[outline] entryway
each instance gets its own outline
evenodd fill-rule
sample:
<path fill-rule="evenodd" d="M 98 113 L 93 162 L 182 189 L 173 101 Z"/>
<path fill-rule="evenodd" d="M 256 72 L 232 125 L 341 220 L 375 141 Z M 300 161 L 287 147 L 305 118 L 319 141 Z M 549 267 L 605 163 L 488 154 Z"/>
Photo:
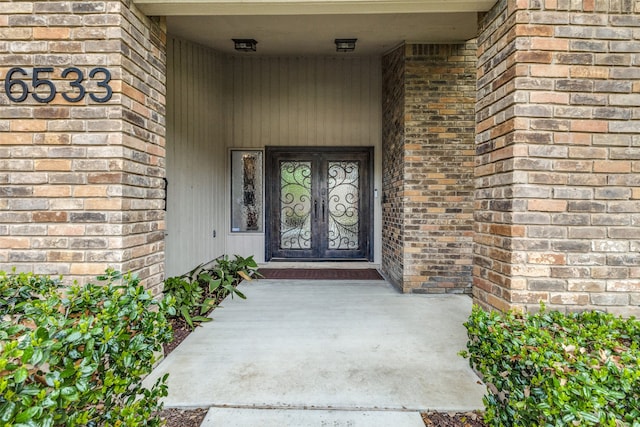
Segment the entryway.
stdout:
<path fill-rule="evenodd" d="M 213 408 L 207 425 L 241 426 L 260 425 L 300 426 L 339 425 L 394 426 L 403 427 L 424 425 L 419 414 L 427 410 L 462 412 L 482 409 L 482 397 L 486 390 L 459 351 L 465 348 L 467 337 L 463 324 L 471 310 L 471 298 L 463 295 L 408 295 L 399 293 L 386 281 L 259 280 L 241 283 L 240 288 L 248 299 L 228 299 L 211 314 L 215 320 L 199 327 L 158 365 L 144 384 L 153 384 L 156 379 L 168 373 L 168 396 L 162 400 L 168 408 L 206 407 Z M 279 422 L 260 422 L 277 416 Z M 413 421 L 405 419 L 410 414 Z"/>
<path fill-rule="evenodd" d="M 268 188 L 266 195 L 266 260 L 277 259 L 321 260 L 352 259 L 372 260 L 372 233 L 373 215 L 372 200 L 373 149 L 358 147 L 266 147 L 266 180 Z"/>

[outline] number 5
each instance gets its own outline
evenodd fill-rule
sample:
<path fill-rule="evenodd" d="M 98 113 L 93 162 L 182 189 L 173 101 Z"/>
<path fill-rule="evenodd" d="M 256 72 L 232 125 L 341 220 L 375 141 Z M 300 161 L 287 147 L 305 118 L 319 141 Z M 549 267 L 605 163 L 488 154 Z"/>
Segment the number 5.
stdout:
<path fill-rule="evenodd" d="M 32 80 L 33 90 L 32 97 L 37 101 L 41 103 L 47 103 L 54 99 L 56 93 L 56 89 L 53 83 L 49 80 L 43 79 L 39 79 L 38 76 L 39 73 L 49 73 L 54 71 L 52 67 L 38 67 L 33 69 L 33 76 Z M 50 92 L 48 96 L 44 98 L 40 97 L 35 91 L 40 85 L 44 85 L 49 87 Z"/>

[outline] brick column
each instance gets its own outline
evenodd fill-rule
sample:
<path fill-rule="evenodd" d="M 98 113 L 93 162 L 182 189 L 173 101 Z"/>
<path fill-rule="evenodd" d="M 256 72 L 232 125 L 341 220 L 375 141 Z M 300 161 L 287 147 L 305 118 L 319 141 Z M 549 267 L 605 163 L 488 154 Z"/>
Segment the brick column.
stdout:
<path fill-rule="evenodd" d="M 536 309 L 540 301 L 559 310 L 602 309 L 626 315 L 640 313 L 640 123 L 640 1 L 592 0 L 501 0 L 481 21 L 479 44 L 476 161 L 476 239 L 474 279 L 474 293 L 477 302 L 489 307 Z"/>
<path fill-rule="evenodd" d="M 470 292 L 472 263 L 473 205 L 473 159 L 476 47 L 475 42 L 455 45 L 405 45 L 383 59 L 383 98 L 385 103 L 383 111 L 383 171 L 383 270 L 392 281 L 405 292 L 438 293 L 455 293 Z"/>
<path fill-rule="evenodd" d="M 382 140 L 383 184 L 382 213 L 383 217 L 382 238 L 382 259 L 381 266 L 387 279 L 397 286 L 402 287 L 404 271 L 404 227 L 403 214 L 404 210 L 403 189 L 404 172 L 405 110 L 405 47 L 401 46 L 391 53 L 385 56 L 382 61 L 383 80 L 383 115 Z"/>
<path fill-rule="evenodd" d="M 165 34 L 160 22 L 153 21 L 141 14 L 130 1 L 85 1 L 53 2 L 0 2 L 0 78 L 4 79 L 11 67 L 20 67 L 31 73 L 34 67 L 53 67 L 53 72 L 41 72 L 38 77 L 52 81 L 58 93 L 49 103 L 37 102 L 30 93 L 23 102 L 12 101 L 0 86 L 0 268 L 65 276 L 82 282 L 102 272 L 108 267 L 137 273 L 149 287 L 156 287 L 162 281 L 164 256 L 163 242 L 164 214 L 163 210 L 165 67 Z M 62 77 L 63 70 L 75 66 L 84 73 L 87 95 L 80 102 L 68 102 L 61 93 L 75 99 L 80 94 L 69 85 L 77 76 L 74 72 Z M 99 66 L 111 72 L 112 99 L 103 103 L 92 100 L 88 94 L 103 98 L 107 90 L 96 85 L 104 79 L 104 72 L 89 78 L 90 71 Z M 38 92 L 43 99 L 50 91 L 43 84 Z M 31 92 L 33 82 L 30 74 L 23 79 Z M 15 98 L 20 91 L 19 85 L 14 85 Z"/>

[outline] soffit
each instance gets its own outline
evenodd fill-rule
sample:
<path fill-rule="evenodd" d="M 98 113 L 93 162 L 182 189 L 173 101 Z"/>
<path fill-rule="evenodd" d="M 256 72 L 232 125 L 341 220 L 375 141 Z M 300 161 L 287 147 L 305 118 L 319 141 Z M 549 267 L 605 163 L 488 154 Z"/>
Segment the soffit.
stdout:
<path fill-rule="evenodd" d="M 354 14 L 364 13 L 412 13 L 471 12 L 488 11 L 498 0 L 328 0 L 256 0 L 250 1 L 240 0 L 134 0 L 135 4 L 148 16 L 203 15 L 285 15 L 312 14 Z"/>
<path fill-rule="evenodd" d="M 398 0 L 361 0 L 299 1 L 289 0 L 265 1 L 155 0 L 134 0 L 139 8 L 148 16 L 167 16 L 167 31 L 172 35 L 204 45 L 223 53 L 245 56 L 319 55 L 362 56 L 381 55 L 402 43 L 442 43 L 466 41 L 475 37 L 477 33 L 477 13 L 488 10 L 497 0 L 468 1 L 458 0 L 437 1 L 433 0 L 402 1 Z M 257 52 L 238 53 L 233 50 L 232 38 L 252 38 L 258 41 Z M 358 38 L 357 47 L 353 53 L 335 53 L 334 38 Z"/>

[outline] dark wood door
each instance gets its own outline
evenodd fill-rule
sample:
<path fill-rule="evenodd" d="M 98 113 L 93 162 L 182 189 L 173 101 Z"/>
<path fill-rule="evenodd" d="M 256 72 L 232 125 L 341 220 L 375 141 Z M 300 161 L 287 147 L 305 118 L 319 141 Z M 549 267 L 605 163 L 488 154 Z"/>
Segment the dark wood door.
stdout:
<path fill-rule="evenodd" d="M 372 149 L 337 147 L 306 149 L 298 148 L 266 147 L 267 171 L 267 211 L 266 258 L 309 259 L 371 259 L 372 208 L 371 201 Z"/>

